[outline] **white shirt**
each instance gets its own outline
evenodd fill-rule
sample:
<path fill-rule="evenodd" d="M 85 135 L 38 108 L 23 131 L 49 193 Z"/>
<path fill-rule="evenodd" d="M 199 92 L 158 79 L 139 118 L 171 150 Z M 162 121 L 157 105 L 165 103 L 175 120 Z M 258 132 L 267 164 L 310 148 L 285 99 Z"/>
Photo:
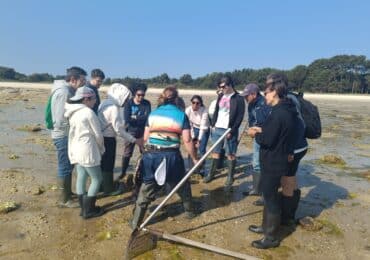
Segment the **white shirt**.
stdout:
<path fill-rule="evenodd" d="M 217 117 L 217 121 L 215 125 L 215 127 L 220 128 L 227 129 L 229 125 L 230 109 L 230 100 L 233 94 L 234 96 L 235 92 L 234 92 L 230 94 L 224 94 L 219 101 L 218 105 L 219 105 L 218 115 Z"/>

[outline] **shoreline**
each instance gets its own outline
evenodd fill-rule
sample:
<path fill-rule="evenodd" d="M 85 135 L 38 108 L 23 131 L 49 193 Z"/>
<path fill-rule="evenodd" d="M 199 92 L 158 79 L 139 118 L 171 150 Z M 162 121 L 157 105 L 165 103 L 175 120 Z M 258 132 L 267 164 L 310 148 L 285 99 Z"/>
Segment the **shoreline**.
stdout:
<path fill-rule="evenodd" d="M 370 94 L 324 94 L 308 93 L 304 93 L 305 98 L 310 99 L 314 99 L 335 100 L 342 101 L 346 100 L 351 101 L 370 101 Z M 0 88 L 11 88 L 34 89 L 52 89 L 52 83 L 40 83 L 18 82 L 0 82 Z M 180 95 L 190 95 L 195 94 L 211 96 L 211 95 L 215 95 L 215 90 L 193 89 L 179 89 Z M 147 92 L 150 94 L 160 94 L 162 90 L 161 88 L 148 88 Z M 106 92 L 109 86 L 103 86 L 98 90 Z"/>

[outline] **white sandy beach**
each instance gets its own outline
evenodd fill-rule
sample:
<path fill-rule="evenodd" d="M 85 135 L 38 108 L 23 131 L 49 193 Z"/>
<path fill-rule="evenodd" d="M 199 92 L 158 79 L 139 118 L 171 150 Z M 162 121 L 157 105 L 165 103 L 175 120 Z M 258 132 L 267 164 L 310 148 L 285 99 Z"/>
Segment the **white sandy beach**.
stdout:
<path fill-rule="evenodd" d="M 359 95 L 361 94 L 321 94 L 305 93 L 305 97 L 308 99 L 320 99 L 344 101 L 344 100 L 351 101 L 349 100 L 358 101 L 370 101 L 370 95 L 365 94 Z M 37 83 L 15 82 L 0 82 L 0 87 L 20 88 L 37 89 L 51 89 L 53 83 Z M 180 94 L 189 95 L 193 94 L 206 95 L 215 95 L 215 90 L 191 89 L 180 89 Z M 158 94 L 163 90 L 161 89 L 153 88 L 149 88 L 148 91 L 149 94 Z M 104 86 L 99 90 L 106 91 L 108 86 Z"/>

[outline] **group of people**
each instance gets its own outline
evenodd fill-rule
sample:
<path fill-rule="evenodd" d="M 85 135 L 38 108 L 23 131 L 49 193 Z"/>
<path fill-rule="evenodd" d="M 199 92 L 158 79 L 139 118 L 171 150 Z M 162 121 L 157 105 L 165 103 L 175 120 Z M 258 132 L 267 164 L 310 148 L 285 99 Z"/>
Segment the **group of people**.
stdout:
<path fill-rule="evenodd" d="M 252 188 L 243 194 L 262 196 L 253 204 L 264 206 L 262 225 L 251 225 L 248 230 L 265 235 L 262 239 L 253 241 L 252 246 L 263 249 L 278 246 L 280 241 L 277 235 L 280 225 L 294 225 L 296 212 L 300 198 L 300 191 L 297 187 L 296 174 L 299 163 L 307 151 L 307 142 L 304 135 L 305 126 L 300 111 L 299 104 L 294 95 L 289 94 L 287 77 L 282 74 L 268 74 L 263 96 L 257 84 L 253 83 L 247 84 L 241 94 L 236 90 L 232 79 L 228 76 L 222 77 L 217 84 L 217 98 L 207 110 L 200 95 L 195 95 L 190 99 L 191 105 L 186 107 L 175 86 L 168 86 L 163 90 L 158 99 L 157 107 L 152 111 L 150 102 L 144 98 L 147 88 L 144 84 L 130 88 L 118 83 L 112 84 L 108 90 L 108 97 L 100 103 L 98 90 L 105 77 L 104 73 L 98 69 L 92 70 L 90 82 L 86 83 L 86 72 L 77 66 L 67 69 L 66 80 L 55 81 L 52 93 L 52 111 L 53 123 L 52 138 L 57 150 L 59 186 L 62 194 L 59 205 L 66 207 L 81 207 L 81 215 L 84 219 L 103 215 L 105 210 L 95 205 L 98 192 L 102 190 L 105 195 L 116 195 L 123 192 L 122 187 L 115 185 L 113 177 L 117 145 L 116 136 L 122 137 L 124 144 L 120 179 L 124 178 L 136 144 L 142 156 L 140 163 L 140 185 L 130 225 L 133 229 L 137 228 L 143 220 L 148 207 L 165 184 L 172 189 L 185 175 L 185 166 L 180 147 L 182 143 L 193 165 L 206 153 L 209 136 L 214 144 L 230 129 L 224 141 L 219 143 L 212 152 L 211 164 L 207 172 L 203 163 L 198 171 L 203 177 L 204 184 L 212 181 L 225 156 L 227 160 L 227 177 L 225 183 L 225 192 L 230 192 L 233 186 L 236 163 L 236 154 L 239 143 L 239 129 L 245 115 L 245 100 L 248 105 L 248 135 L 253 138 L 253 159 Z M 193 205 L 190 181 L 186 181 L 177 192 L 182 201 L 186 217 L 190 219 L 196 216 Z M 77 173 L 76 189 L 79 205 L 72 200 L 71 181 L 73 165 L 75 165 Z M 91 183 L 86 193 L 87 177 L 91 177 Z"/>

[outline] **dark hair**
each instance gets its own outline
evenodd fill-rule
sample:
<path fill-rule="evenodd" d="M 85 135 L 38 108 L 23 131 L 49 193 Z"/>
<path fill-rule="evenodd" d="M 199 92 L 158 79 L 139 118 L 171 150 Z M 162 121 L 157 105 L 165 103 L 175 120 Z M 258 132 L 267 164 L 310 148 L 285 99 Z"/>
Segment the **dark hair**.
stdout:
<path fill-rule="evenodd" d="M 274 90 L 275 90 L 278 95 L 280 99 L 286 98 L 288 91 L 288 87 L 287 89 L 288 83 L 288 81 L 287 76 L 281 73 L 271 73 L 273 74 L 269 74 L 266 79 L 266 85 L 265 89 Z"/>
<path fill-rule="evenodd" d="M 158 99 L 158 107 L 162 105 L 168 104 L 172 104 L 178 107 L 179 109 L 184 110 L 185 108 L 185 103 L 183 99 L 179 97 L 178 92 L 178 91 L 175 85 L 169 85 L 171 86 L 167 86 L 160 95 Z"/>
<path fill-rule="evenodd" d="M 71 67 L 66 70 L 66 75 L 65 79 L 68 83 L 72 78 L 76 79 L 78 79 L 82 76 L 87 76 L 87 75 L 86 71 L 79 67 L 75 66 Z"/>
<path fill-rule="evenodd" d="M 204 106 L 202 97 L 198 95 L 193 95 L 191 99 L 191 101 L 192 103 L 194 99 L 195 99 L 199 100 L 200 104 L 200 106 L 204 107 L 202 106 Z"/>
<path fill-rule="evenodd" d="M 98 77 L 102 79 L 103 80 L 105 79 L 105 75 L 103 71 L 102 70 L 97 68 L 98 69 L 93 69 L 91 72 L 91 78 L 96 78 Z"/>
<path fill-rule="evenodd" d="M 146 92 L 146 91 L 148 88 L 147 84 L 146 84 L 143 82 L 133 82 L 135 83 L 130 83 L 129 85 L 129 89 L 130 89 L 133 95 L 134 95 L 140 90 L 144 92 Z"/>
<path fill-rule="evenodd" d="M 225 76 L 224 76 L 221 78 L 220 79 L 218 83 L 218 87 L 219 86 L 223 83 L 234 88 L 234 83 L 231 77 L 227 75 Z"/>

